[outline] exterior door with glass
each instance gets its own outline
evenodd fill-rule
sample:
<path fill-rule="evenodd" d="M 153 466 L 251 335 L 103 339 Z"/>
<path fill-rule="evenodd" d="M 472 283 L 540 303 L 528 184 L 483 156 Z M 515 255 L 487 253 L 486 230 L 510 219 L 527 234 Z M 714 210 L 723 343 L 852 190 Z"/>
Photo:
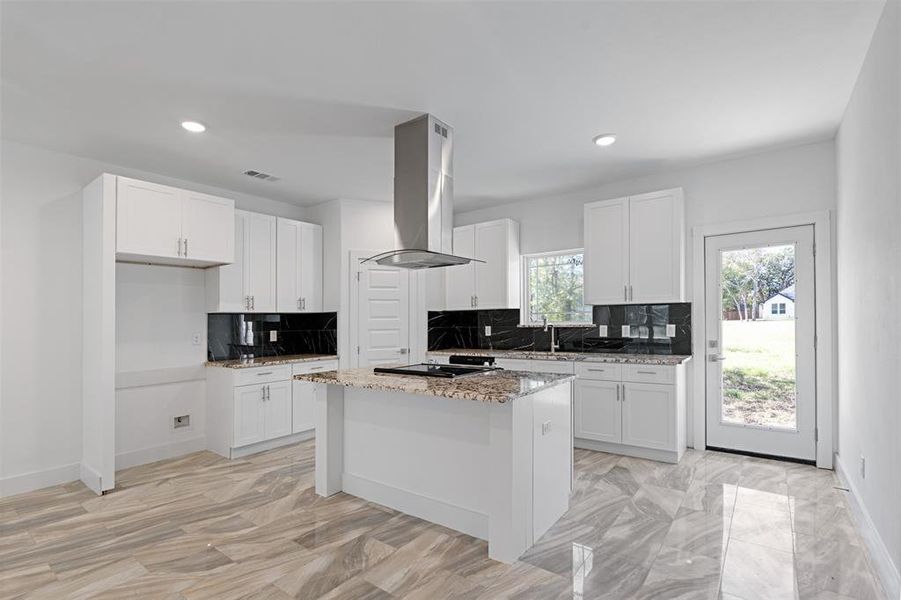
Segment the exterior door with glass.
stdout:
<path fill-rule="evenodd" d="M 800 226 L 709 237 L 705 239 L 706 279 L 706 325 L 705 356 L 706 363 L 707 446 L 753 453 L 813 461 L 816 457 L 815 316 L 814 245 L 813 226 Z"/>

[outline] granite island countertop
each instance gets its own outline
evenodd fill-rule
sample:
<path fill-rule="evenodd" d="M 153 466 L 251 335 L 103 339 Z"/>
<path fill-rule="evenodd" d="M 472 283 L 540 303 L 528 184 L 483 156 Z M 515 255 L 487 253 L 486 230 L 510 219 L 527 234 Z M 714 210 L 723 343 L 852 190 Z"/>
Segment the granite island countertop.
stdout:
<path fill-rule="evenodd" d="M 590 352 L 556 352 L 524 350 L 453 349 L 446 349 L 442 350 L 430 350 L 426 354 L 446 356 L 452 355 L 491 356 L 497 358 L 537 360 L 551 360 L 585 362 L 661 365 L 678 365 L 691 359 L 691 355 L 645 354 L 610 353 Z"/>
<path fill-rule="evenodd" d="M 357 388 L 398 392 L 416 395 L 438 396 L 454 399 L 479 401 L 489 403 L 505 403 L 572 380 L 575 376 L 567 374 L 533 373 L 520 371 L 500 370 L 454 378 L 440 378 L 409 375 L 379 374 L 374 373 L 372 368 L 360 368 L 295 375 L 293 379 L 311 382 Z"/>
<path fill-rule="evenodd" d="M 215 361 L 207 361 L 204 366 L 211 367 L 219 367 L 236 369 L 299 363 L 310 362 L 325 360 L 338 360 L 338 355 L 324 354 L 295 354 L 293 355 L 288 355 L 257 357 L 249 359 L 219 360 Z"/>

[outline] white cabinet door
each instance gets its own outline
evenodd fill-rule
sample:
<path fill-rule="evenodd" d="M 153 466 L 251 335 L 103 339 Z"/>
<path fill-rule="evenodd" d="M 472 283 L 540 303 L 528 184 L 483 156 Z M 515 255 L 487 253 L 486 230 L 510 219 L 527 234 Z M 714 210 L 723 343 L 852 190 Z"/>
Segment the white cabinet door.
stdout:
<path fill-rule="evenodd" d="M 621 304 L 627 301 L 629 265 L 628 246 L 629 222 L 629 198 L 586 204 L 584 211 L 584 294 L 585 304 Z"/>
<path fill-rule="evenodd" d="M 446 310 L 466 310 L 474 308 L 475 284 L 475 266 L 473 263 L 445 268 L 446 276 Z M 454 228 L 453 233 L 453 251 L 455 255 L 471 258 L 475 257 L 475 227 L 470 225 Z"/>
<path fill-rule="evenodd" d="M 182 191 L 175 188 L 122 177 L 117 177 L 117 230 L 116 249 L 117 253 L 168 258 L 181 258 Z"/>
<path fill-rule="evenodd" d="M 301 268 L 299 278 L 299 294 L 301 298 L 302 310 L 306 312 L 320 312 L 322 308 L 322 279 L 323 257 L 322 246 L 323 242 L 321 225 L 302 223 L 300 251 L 301 261 Z"/>
<path fill-rule="evenodd" d="M 302 266 L 302 254 L 301 247 L 302 241 L 301 222 L 289 219 L 277 218 L 277 247 L 276 258 L 277 280 L 277 309 L 279 313 L 296 312 L 301 311 L 301 300 L 300 285 Z"/>
<path fill-rule="evenodd" d="M 318 384 L 304 381 L 293 381 L 293 395 L 292 432 L 297 433 L 314 429 L 315 425 L 314 417 L 313 413 Z"/>
<path fill-rule="evenodd" d="M 671 385 L 632 383 L 623 383 L 622 412 L 622 443 L 642 447 L 663 450 L 676 450 L 675 434 L 676 428 L 676 404 L 675 387 Z"/>
<path fill-rule="evenodd" d="M 251 312 L 276 312 L 276 221 L 275 217 L 254 213 L 247 213 L 244 247 L 244 283 L 245 295 L 251 298 Z"/>
<path fill-rule="evenodd" d="M 579 438 L 612 443 L 620 443 L 622 439 L 622 403 L 620 402 L 619 383 L 606 381 L 577 379 L 574 386 L 574 417 L 575 437 Z"/>
<path fill-rule="evenodd" d="M 291 435 L 293 426 L 292 417 L 292 382 L 288 380 L 266 384 L 266 398 L 263 404 L 265 440 Z"/>
<path fill-rule="evenodd" d="M 475 304 L 477 309 L 488 309 L 517 308 L 509 305 L 509 241 L 508 225 L 506 220 L 475 224 L 475 258 L 480 259 L 483 263 L 475 263 Z"/>
<path fill-rule="evenodd" d="M 683 300 L 682 270 L 683 258 L 683 225 L 681 192 L 676 189 L 630 197 L 629 209 L 629 302 L 640 303 L 659 303 L 678 302 Z"/>
<path fill-rule="evenodd" d="M 248 212 L 236 209 L 234 219 L 233 239 L 234 257 L 234 262 L 230 264 L 208 269 L 206 274 L 207 311 L 212 312 L 245 312 L 249 309 L 249 305 L 244 285 L 245 254 Z"/>
<path fill-rule="evenodd" d="M 265 440 L 265 422 L 263 401 L 264 384 L 234 387 L 234 436 L 232 447 L 240 447 Z"/>
<path fill-rule="evenodd" d="M 235 215 L 234 201 L 205 194 L 185 191 L 183 195 L 182 212 L 182 236 L 185 240 L 183 248 L 185 259 L 224 263 L 232 263 L 235 257 L 234 238 L 233 234 Z"/>

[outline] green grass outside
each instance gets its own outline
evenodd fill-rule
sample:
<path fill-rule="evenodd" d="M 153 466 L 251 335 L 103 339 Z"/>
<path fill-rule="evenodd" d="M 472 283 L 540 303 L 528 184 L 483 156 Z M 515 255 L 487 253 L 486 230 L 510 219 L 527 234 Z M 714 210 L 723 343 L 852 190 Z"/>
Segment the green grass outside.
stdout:
<path fill-rule="evenodd" d="M 777 321 L 723 321 L 723 343 L 726 360 L 723 364 L 723 419 L 728 422 L 788 427 L 794 428 L 796 424 L 795 347 L 795 320 Z"/>

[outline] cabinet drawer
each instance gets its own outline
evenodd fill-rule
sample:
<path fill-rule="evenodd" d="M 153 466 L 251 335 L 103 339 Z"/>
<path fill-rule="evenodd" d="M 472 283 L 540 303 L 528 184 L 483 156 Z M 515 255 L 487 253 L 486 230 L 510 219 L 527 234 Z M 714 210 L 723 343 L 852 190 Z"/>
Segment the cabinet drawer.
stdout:
<path fill-rule="evenodd" d="M 324 360 L 315 362 L 295 363 L 293 366 L 293 375 L 312 373 L 315 372 L 337 370 L 338 368 L 338 361 L 334 360 Z"/>
<path fill-rule="evenodd" d="M 663 365 L 642 365 L 628 364 L 623 366 L 623 371 L 622 380 L 628 382 L 647 383 L 670 384 L 675 382 L 675 367 Z"/>
<path fill-rule="evenodd" d="M 235 386 L 239 386 L 266 383 L 291 379 L 291 365 L 275 365 L 268 367 L 248 368 L 238 370 L 235 376 Z"/>
<path fill-rule="evenodd" d="M 576 363 L 575 368 L 575 372 L 578 377 L 584 379 L 615 381 L 622 381 L 622 365 L 614 363 Z"/>

